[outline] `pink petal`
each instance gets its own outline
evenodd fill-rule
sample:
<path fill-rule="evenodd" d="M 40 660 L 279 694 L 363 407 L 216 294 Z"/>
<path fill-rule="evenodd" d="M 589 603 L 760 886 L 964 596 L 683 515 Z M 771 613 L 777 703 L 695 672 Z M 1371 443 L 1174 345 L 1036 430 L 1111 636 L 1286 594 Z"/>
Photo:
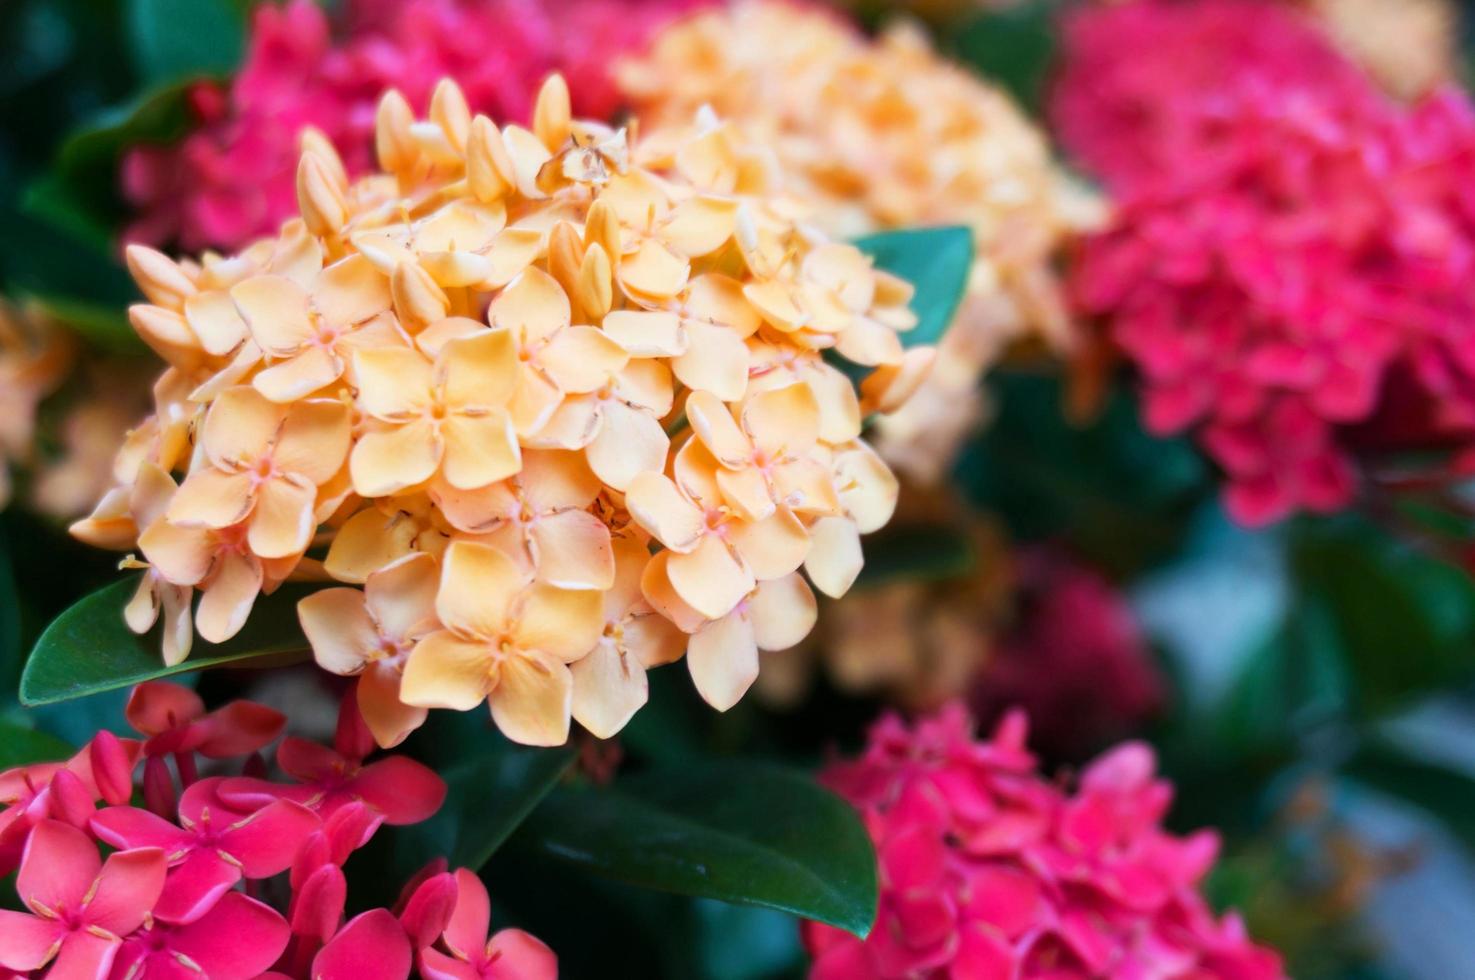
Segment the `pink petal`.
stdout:
<path fill-rule="evenodd" d="M 79 907 L 100 871 L 101 861 L 96 845 L 81 831 L 67 824 L 52 820 L 44 820 L 36 823 L 29 833 L 16 883 L 17 892 L 26 905 L 34 908 L 38 905 L 53 909 L 64 907 L 75 910 Z"/>
<path fill-rule="evenodd" d="M 252 806 L 243 806 L 221 796 L 220 789 L 229 781 L 229 777 L 212 777 L 198 780 L 185 789 L 178 804 L 178 814 L 183 825 L 192 827 L 208 821 L 219 826 L 237 822 L 261 807 L 275 801 L 276 796 L 271 796 Z"/>
<path fill-rule="evenodd" d="M 47 974 L 47 980 L 106 980 L 110 973 L 113 961 L 121 944 L 118 939 L 105 939 L 87 931 L 76 931 L 67 936 L 55 961 Z"/>
<path fill-rule="evenodd" d="M 252 879 L 269 877 L 285 870 L 290 866 L 307 838 L 319 825 L 319 818 L 300 804 L 281 800 L 264 807 L 223 833 L 220 838 L 220 848 L 240 864 L 243 876 Z"/>
<path fill-rule="evenodd" d="M 378 748 L 373 735 L 363 717 L 354 692 L 350 691 L 345 695 L 340 704 L 333 745 L 338 753 L 347 758 L 362 760 Z"/>
<path fill-rule="evenodd" d="M 363 802 L 354 800 L 335 808 L 323 823 L 322 831 L 329 847 L 330 860 L 341 865 L 354 851 L 368 843 L 384 822 L 384 816 Z"/>
<path fill-rule="evenodd" d="M 223 804 L 245 813 L 252 812 L 278 800 L 285 799 L 310 807 L 315 805 L 323 791 L 316 785 L 288 785 L 273 783 L 263 779 L 248 777 L 228 777 L 221 780 L 213 792 Z"/>
<path fill-rule="evenodd" d="M 481 975 L 488 980 L 556 980 L 558 974 L 557 957 L 549 947 L 535 937 L 520 929 L 509 928 L 499 931 L 491 940 L 487 948 L 488 962 Z"/>
<path fill-rule="evenodd" d="M 985 926 L 976 923 L 965 926 L 961 931 L 957 953 L 952 962 L 949 975 L 952 980 L 1012 980 L 1016 975 L 1014 954 L 1010 947 L 997 933 Z"/>
<path fill-rule="evenodd" d="M 64 768 L 55 774 L 41 799 L 45 801 L 45 810 L 50 817 L 80 829 L 87 827 L 95 811 L 94 795 L 79 776 Z"/>
<path fill-rule="evenodd" d="M 329 864 L 320 867 L 305 880 L 294 896 L 290 916 L 293 935 L 312 937 L 324 942 L 335 933 L 342 918 L 346 896 L 346 882 L 342 870 L 335 865 Z"/>
<path fill-rule="evenodd" d="M 10 910 L 0 910 L 0 966 L 16 971 L 24 972 L 38 969 L 50 959 L 56 945 L 66 933 L 66 927 L 60 922 Z"/>
<path fill-rule="evenodd" d="M 342 978 L 356 980 L 404 980 L 409 977 L 413 959 L 409 941 L 399 923 L 387 909 L 373 909 L 354 918 L 317 954 L 312 963 L 311 974 L 314 978 Z"/>
<path fill-rule="evenodd" d="M 193 835 L 159 816 L 141 809 L 124 806 L 115 806 L 98 811 L 92 818 L 90 824 L 93 833 L 105 843 L 119 850 L 147 847 L 155 847 L 164 851 L 167 856 L 172 856 L 190 847 L 193 841 Z"/>
<path fill-rule="evenodd" d="M 197 748 L 199 752 L 209 758 L 230 758 L 247 755 L 264 747 L 280 735 L 286 721 L 285 716 L 274 709 L 250 701 L 234 701 L 213 712 L 195 726 L 202 732 L 202 740 Z"/>
<path fill-rule="evenodd" d="M 98 926 L 118 936 L 126 935 L 140 926 L 158 901 L 165 884 L 167 863 L 164 852 L 157 848 L 139 848 L 114 853 L 109 856 L 97 878 L 93 896 L 86 906 L 85 919 L 88 924 Z"/>
<path fill-rule="evenodd" d="M 95 784 L 101 797 L 111 805 L 126 805 L 131 797 L 133 786 L 133 770 L 136 760 L 136 753 L 130 754 L 123 742 L 110 732 L 100 730 L 89 745 L 89 759 Z"/>
<path fill-rule="evenodd" d="M 381 812 L 389 825 L 410 825 L 426 820 L 439 809 L 446 795 L 446 786 L 443 780 L 423 764 L 403 756 L 391 756 L 364 767 L 352 782 L 352 791 L 360 798 Z"/>
<path fill-rule="evenodd" d="M 324 745 L 296 737 L 288 737 L 283 740 L 277 751 L 277 762 L 281 769 L 301 782 L 318 782 L 332 777 L 345 760 L 341 755 Z"/>
<path fill-rule="evenodd" d="M 290 930 L 281 915 L 262 903 L 236 892 L 228 892 L 203 916 L 193 923 L 175 929 L 169 941 L 170 950 L 194 961 L 211 980 L 248 980 L 259 975 L 273 964 L 285 949 L 290 937 Z"/>
<path fill-rule="evenodd" d="M 414 892 L 399 915 L 400 922 L 415 949 L 422 949 L 433 945 L 447 927 L 458 901 L 458 885 L 454 875 L 443 873 L 425 880 Z"/>
<path fill-rule="evenodd" d="M 420 973 L 427 980 L 483 980 L 481 971 L 469 963 L 452 957 L 431 948 L 421 949 L 419 956 Z"/>
<path fill-rule="evenodd" d="M 488 937 L 490 924 L 490 901 L 485 885 L 475 873 L 463 868 L 454 872 L 458 893 L 453 914 L 444 932 L 444 937 L 449 948 L 452 952 L 468 958 L 476 956 L 484 949 Z"/>
<path fill-rule="evenodd" d="M 242 877 L 241 870 L 223 857 L 213 848 L 201 847 L 191 851 L 184 861 L 169 871 L 163 890 L 154 909 L 156 917 L 167 923 L 188 923 L 197 920 L 211 909 Z"/>
<path fill-rule="evenodd" d="M 188 724 L 204 714 L 204 703 L 193 690 L 177 684 L 161 681 L 149 681 L 138 685 L 133 689 L 125 709 L 125 717 L 131 727 L 145 736 L 154 736 Z"/>

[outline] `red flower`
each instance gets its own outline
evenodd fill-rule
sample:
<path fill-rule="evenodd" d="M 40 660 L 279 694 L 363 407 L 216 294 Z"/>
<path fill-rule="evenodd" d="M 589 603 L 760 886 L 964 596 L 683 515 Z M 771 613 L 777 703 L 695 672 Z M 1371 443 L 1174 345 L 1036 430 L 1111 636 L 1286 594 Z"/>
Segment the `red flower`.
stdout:
<path fill-rule="evenodd" d="M 289 937 L 288 925 L 278 913 L 260 902 L 236 892 L 226 892 L 199 918 L 185 925 L 171 925 L 157 921 L 124 942 L 113 963 L 114 975 L 136 980 L 177 980 L 186 975 L 181 968 L 184 961 L 193 965 L 192 974 L 216 980 L 252 980 L 271 967 L 285 948 Z"/>
<path fill-rule="evenodd" d="M 490 937 L 490 902 L 486 888 L 474 872 L 464 869 L 455 871 L 457 895 L 453 914 L 445 927 L 443 936 L 446 952 L 431 948 L 421 949 L 419 960 L 422 975 L 429 980 L 554 980 L 557 976 L 557 959 L 551 950 L 539 940 L 524 931 L 513 928 L 502 929 Z"/>
<path fill-rule="evenodd" d="M 968 717 L 956 704 L 910 728 L 891 715 L 874 726 L 868 748 L 858 760 L 833 766 L 822 779 L 860 810 L 878 850 L 881 887 L 878 917 L 866 941 L 820 923 L 806 923 L 805 940 L 815 958 L 811 975 L 816 980 L 920 980 L 963 977 L 1008 980 L 1088 980 L 1095 977 L 1233 977 L 1237 980 L 1276 980 L 1284 975 L 1277 955 L 1250 944 L 1236 918 L 1216 921 L 1196 888 L 1214 858 L 1218 840 L 1209 832 L 1178 839 L 1161 830 L 1160 821 L 1171 800 L 1171 787 L 1154 777 L 1155 759 L 1147 746 L 1129 742 L 1088 767 L 1074 793 L 1039 776 L 1023 745 L 1025 722 L 1019 713 L 1005 717 L 991 741 L 974 742 Z"/>
<path fill-rule="evenodd" d="M 29 835 L 15 887 L 30 913 L 0 910 L 0 966 L 17 971 L 37 970 L 56 960 L 50 975 L 71 978 L 106 978 L 123 939 L 144 924 L 164 885 L 166 861 L 162 850 L 152 848 L 118 851 L 103 862 L 93 841 L 71 825 L 49 820 L 37 823 Z"/>

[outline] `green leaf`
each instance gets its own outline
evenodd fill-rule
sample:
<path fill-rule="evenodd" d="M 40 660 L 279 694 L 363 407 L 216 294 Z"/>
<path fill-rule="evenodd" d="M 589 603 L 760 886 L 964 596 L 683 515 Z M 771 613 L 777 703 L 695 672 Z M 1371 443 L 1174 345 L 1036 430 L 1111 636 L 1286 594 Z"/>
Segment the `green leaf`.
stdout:
<path fill-rule="evenodd" d="M 1390 741 L 1378 740 L 1370 742 L 1354 755 L 1342 769 L 1343 775 L 1372 788 L 1410 803 L 1435 817 L 1468 847 L 1475 848 L 1475 780 L 1470 775 L 1407 752 Z"/>
<path fill-rule="evenodd" d="M 1397 709 L 1416 697 L 1475 675 L 1475 583 L 1465 571 L 1389 535 L 1365 521 L 1350 516 L 1343 519 L 1301 522 L 1293 542 L 1292 566 L 1302 593 L 1302 607 L 1321 610 L 1331 642 L 1335 644 L 1352 682 L 1353 707 L 1363 714 L 1378 715 Z"/>
<path fill-rule="evenodd" d="M 704 766 L 650 771 L 620 780 L 611 788 L 560 791 L 550 795 L 514 837 L 518 844 L 601 876 L 657 890 L 781 910 L 834 925 L 864 937 L 877 911 L 877 874 L 873 847 L 855 810 L 804 774 L 752 763 L 727 762 Z"/>
<path fill-rule="evenodd" d="M 923 526 L 897 525 L 882 530 L 866 541 L 866 564 L 855 584 L 857 588 L 868 588 L 899 581 L 940 581 L 962 577 L 974 569 L 978 558 L 969 537 L 955 528 L 942 525 Z"/>
<path fill-rule="evenodd" d="M 542 749 L 513 744 L 495 729 L 487 712 L 479 710 L 433 718 L 419 741 L 439 743 L 439 759 L 425 758 L 448 783 L 446 804 L 429 821 L 399 830 L 394 841 L 394 862 L 403 879 L 436 856 L 445 855 L 453 866 L 479 870 L 555 786 L 577 756 L 570 747 Z"/>
<path fill-rule="evenodd" d="M 7 721 L 0 721 L 0 771 L 32 763 L 64 759 L 73 754 L 74 750 L 69 744 L 50 735 Z"/>
<path fill-rule="evenodd" d="M 957 59 L 970 66 L 991 81 L 1000 84 L 1031 113 L 1038 110 L 1055 49 L 1055 5 L 1047 2 L 1030 2 L 981 13 L 955 35 L 952 44 Z"/>
<path fill-rule="evenodd" d="M 916 288 L 911 305 L 920 320 L 914 329 L 900 336 L 907 347 L 937 343 L 952 321 L 966 289 L 973 261 L 973 238 L 971 230 L 962 226 L 946 226 L 889 231 L 857 239 L 853 244 L 874 259 L 877 267 L 905 279 Z"/>
<path fill-rule="evenodd" d="M 126 24 L 135 68 L 144 82 L 157 83 L 202 74 L 222 74 L 232 71 L 239 64 L 245 44 L 245 24 L 242 12 L 231 0 L 129 0 L 126 12 Z"/>
<path fill-rule="evenodd" d="M 259 597 L 242 631 L 223 644 L 211 645 L 196 639 L 195 654 L 177 666 L 164 666 L 159 653 L 159 627 L 142 637 L 131 632 L 123 620 L 123 610 L 138 585 L 136 576 L 90 594 L 65 611 L 43 632 L 26 664 L 21 680 L 20 699 L 27 706 L 43 705 L 123 688 L 148 680 L 222 666 L 245 667 L 272 666 L 305 658 L 308 647 L 296 615 L 296 602 L 316 587 L 287 586 L 270 596 Z"/>

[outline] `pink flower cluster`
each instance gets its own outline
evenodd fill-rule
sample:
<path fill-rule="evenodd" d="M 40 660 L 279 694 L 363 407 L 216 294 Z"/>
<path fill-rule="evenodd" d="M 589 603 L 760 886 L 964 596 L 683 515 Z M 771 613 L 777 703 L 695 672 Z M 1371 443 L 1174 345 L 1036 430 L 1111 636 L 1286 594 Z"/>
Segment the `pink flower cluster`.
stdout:
<path fill-rule="evenodd" d="M 36 976 L 64 980 L 174 980 L 188 976 L 243 980 L 254 977 L 374 980 L 404 980 L 418 964 L 420 975 L 438 980 L 551 980 L 558 973 L 555 955 L 531 935 L 509 928 L 488 939 L 489 907 L 486 888 L 473 872 L 434 862 L 408 883 L 394 909 L 374 909 L 345 920 L 347 885 L 342 864 L 384 825 L 408 825 L 428 819 L 441 806 L 447 787 L 431 770 L 401 755 L 365 761 L 375 746 L 351 695 L 344 699 L 332 748 L 290 736 L 281 741 L 275 758 L 294 783 L 269 782 L 259 751 L 281 734 L 285 717 L 262 705 L 237 701 L 209 714 L 191 690 L 158 681 L 136 687 L 127 708 L 127 720 L 146 739 L 137 741 L 102 732 L 70 761 L 25 766 L 0 775 L 0 875 L 19 868 L 15 886 L 26 911 L 0 910 L 0 977 Z M 131 806 L 139 764 L 144 808 Z M 201 759 L 229 774 L 199 777 Z M 104 861 L 98 845 L 114 849 Z"/>
<path fill-rule="evenodd" d="M 882 888 L 878 917 L 866 941 L 830 927 L 808 922 L 804 937 L 814 959 L 811 980 L 1085 980 L 1107 976 L 1124 980 L 1277 980 L 1285 975 L 1278 955 L 1251 942 L 1237 917 L 1215 918 L 1196 887 L 1216 857 L 1217 837 L 1208 831 L 1177 839 L 1159 825 L 1171 801 L 1172 787 L 1155 777 L 1154 753 L 1145 744 L 1125 743 L 1088 766 L 1073 792 L 1041 777 L 1025 745 L 1026 721 L 1019 712 L 1005 718 L 989 741 L 976 741 L 966 712 L 954 705 L 912 727 L 891 715 L 876 724 L 861 758 L 833 766 L 822 779 L 860 810 L 877 848 Z"/>
<path fill-rule="evenodd" d="M 1300 79 L 1280 55 L 1215 67 L 1225 73 L 1216 87 L 1166 86 L 1178 94 L 1122 119 L 1160 119 L 1141 143 L 1143 161 L 1122 184 L 1113 225 L 1085 245 L 1074 273 L 1074 294 L 1085 311 L 1102 317 L 1112 340 L 1133 362 L 1144 384 L 1144 417 L 1150 430 L 1164 434 L 1192 430 L 1227 475 L 1226 505 L 1241 523 L 1264 525 L 1298 510 L 1331 511 L 1345 507 L 1357 492 L 1360 473 L 1354 454 L 1374 431 L 1383 447 L 1414 448 L 1467 443 L 1475 432 L 1475 293 L 1467 287 L 1475 268 L 1475 112 L 1466 98 L 1451 89 L 1408 108 L 1346 78 L 1350 65 Z M 1140 68 L 1154 50 L 1177 52 L 1191 66 L 1205 49 L 1193 34 L 1173 35 L 1187 8 L 1240 9 L 1246 4 L 1210 0 L 1188 4 L 1140 3 L 1104 12 L 1164 20 L 1158 31 L 1113 41 L 1114 57 Z M 1337 65 L 1329 47 L 1314 58 L 1308 46 L 1305 63 Z M 1130 144 L 1140 134 L 1129 124 L 1120 138 Z M 1261 21 L 1242 29 L 1275 36 Z"/>
<path fill-rule="evenodd" d="M 1051 547 L 1039 546 L 1021 552 L 1014 564 L 1017 611 L 1013 623 L 993 641 L 986 661 L 975 680 L 970 705 L 984 723 L 1000 718 L 1012 707 L 1024 709 L 1031 721 L 1035 745 L 1052 757 L 1078 758 L 1153 716 L 1163 705 L 1165 690 L 1142 629 L 1123 595 L 1100 574 Z"/>
<path fill-rule="evenodd" d="M 301 129 L 314 126 L 336 146 L 352 176 L 372 168 L 375 108 L 381 93 L 396 87 L 419 113 L 427 108 L 434 85 L 445 76 L 458 82 L 473 110 L 507 122 L 526 122 L 540 83 L 555 70 L 568 80 L 578 118 L 607 118 L 621 103 L 607 71 L 619 53 L 640 46 L 658 27 L 704 0 L 349 0 L 338 25 L 312 0 L 289 0 L 284 6 L 266 1 L 255 8 L 244 65 L 224 90 L 212 83 L 196 86 L 188 99 L 199 126 L 175 146 L 136 146 L 123 157 L 121 177 L 124 195 L 137 214 L 124 234 L 125 241 L 159 245 L 172 242 L 188 252 L 207 247 L 237 250 L 297 213 L 294 186 Z"/>

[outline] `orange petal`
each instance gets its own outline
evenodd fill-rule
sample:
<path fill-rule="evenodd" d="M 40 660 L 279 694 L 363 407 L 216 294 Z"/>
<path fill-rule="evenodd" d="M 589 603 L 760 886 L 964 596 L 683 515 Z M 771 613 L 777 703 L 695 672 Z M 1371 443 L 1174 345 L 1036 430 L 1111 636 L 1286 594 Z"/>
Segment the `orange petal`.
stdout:
<path fill-rule="evenodd" d="M 548 513 L 571 508 L 583 510 L 593 503 L 600 490 L 600 483 L 580 453 L 554 450 L 532 450 L 524 453 L 522 470 L 518 478 L 524 498 L 536 513 Z"/>
<path fill-rule="evenodd" d="M 756 679 L 759 672 L 758 650 L 752 624 L 746 615 L 735 612 L 707 625 L 690 638 L 687 653 L 688 668 L 698 692 L 705 701 L 718 711 L 725 711 L 736 705 Z"/>
<path fill-rule="evenodd" d="M 647 669 L 674 662 L 684 656 L 689 639 L 675 624 L 653 611 L 645 611 L 629 617 L 623 622 L 623 646 Z"/>
<path fill-rule="evenodd" d="M 592 392 L 608 383 L 613 375 L 626 365 L 629 356 L 622 347 L 597 328 L 588 326 L 573 326 L 560 331 L 536 355 L 537 363 L 552 381 L 564 391 L 573 394 Z"/>
<path fill-rule="evenodd" d="M 363 322 L 391 307 L 390 285 L 386 276 L 363 255 L 351 255 L 325 268 L 312 286 L 311 304 L 325 322 L 339 328 Z"/>
<path fill-rule="evenodd" d="M 718 250 L 731 239 L 735 231 L 737 201 L 733 198 L 702 195 L 684 200 L 674 208 L 669 219 L 660 229 L 661 238 L 678 254 L 694 257 L 708 255 Z"/>
<path fill-rule="evenodd" d="M 846 517 L 825 517 L 815 522 L 809 529 L 811 544 L 804 567 L 815 587 L 831 598 L 839 598 L 847 593 L 862 569 L 864 562 L 859 533 L 854 522 Z"/>
<path fill-rule="evenodd" d="M 513 602 L 527 583 L 527 577 L 511 558 L 490 545 L 467 541 L 454 541 L 447 549 L 441 563 L 441 577 L 436 602 L 437 615 L 444 625 L 467 635 L 493 639 L 501 637 L 508 628 Z"/>
<path fill-rule="evenodd" d="M 230 470 L 246 467 L 265 456 L 284 419 L 285 410 L 249 386 L 228 387 L 218 395 L 207 414 L 202 435 L 203 448 L 211 461 L 219 468 Z"/>
<path fill-rule="evenodd" d="M 249 474 L 224 472 L 207 464 L 191 473 L 173 496 L 165 516 L 172 523 L 182 527 L 222 528 L 238 523 L 250 513 L 256 498 Z"/>
<path fill-rule="evenodd" d="M 758 580 L 769 580 L 789 574 L 801 566 L 809 548 L 808 534 L 802 523 L 790 512 L 780 509 L 766 519 L 756 522 L 736 522 L 728 532 L 730 542 Z"/>
<path fill-rule="evenodd" d="M 432 402 L 433 373 L 431 364 L 414 349 L 396 347 L 356 350 L 353 355 L 353 369 L 359 390 L 358 405 L 367 414 L 388 422 L 424 412 Z"/>
<path fill-rule="evenodd" d="M 522 365 L 518 373 L 510 410 L 516 432 L 523 437 L 542 437 L 561 407 L 567 405 L 564 394 L 555 384 L 529 365 Z M 585 424 L 572 428 L 582 434 L 577 436 L 561 436 L 549 435 L 538 444 L 581 448 L 592 437 L 594 413 L 591 405 L 582 415 Z M 571 437 L 574 441 L 573 446 L 566 443 Z M 567 424 L 560 432 L 568 430 Z"/>
<path fill-rule="evenodd" d="M 685 552 L 693 550 L 704 537 L 706 530 L 705 515 L 681 491 L 672 480 L 659 472 L 643 471 L 630 480 L 626 489 L 626 506 L 634 520 L 649 533 L 674 551 Z"/>
<path fill-rule="evenodd" d="M 324 562 L 325 569 L 335 580 L 362 585 L 371 573 L 410 553 L 419 529 L 418 523 L 408 515 L 402 513 L 386 514 L 373 506 L 354 515 L 336 533 Z"/>
<path fill-rule="evenodd" d="M 610 738 L 617 734 L 648 699 L 648 686 L 644 668 L 631 657 L 623 656 L 613 640 L 604 637 L 588 655 L 570 666 L 572 678 L 572 716 L 596 738 Z"/>
<path fill-rule="evenodd" d="M 387 427 L 381 431 L 367 432 L 361 436 L 350 454 L 349 466 L 355 492 L 369 498 L 387 496 L 427 481 L 439 468 L 443 447 L 432 423 L 421 419 L 406 425 Z"/>
<path fill-rule="evenodd" d="M 657 419 L 644 411 L 630 407 L 619 401 L 608 401 L 603 406 L 603 422 L 586 452 L 590 467 L 605 484 L 617 490 L 627 489 L 639 475 L 645 473 L 658 474 L 664 469 L 670 441 Z"/>
<path fill-rule="evenodd" d="M 748 600 L 748 608 L 758 649 L 766 651 L 777 651 L 793 647 L 809 635 L 817 620 L 818 612 L 817 602 L 812 592 L 801 576 L 792 574 L 778 579 L 759 583 L 753 595 Z"/>
<path fill-rule="evenodd" d="M 407 705 L 428 708 L 444 708 L 461 711 L 471 710 L 484 701 L 492 685 L 494 665 L 492 651 L 485 643 L 465 640 L 446 630 L 438 630 L 420 640 L 407 658 L 399 692 L 399 699 Z"/>
<path fill-rule="evenodd" d="M 706 617 L 691 607 L 676 593 L 669 580 L 669 559 L 675 552 L 662 551 L 651 557 L 642 574 L 641 591 L 647 602 L 663 617 L 684 633 L 690 634 L 701 628 L 707 621 Z"/>
<path fill-rule="evenodd" d="M 335 382 L 342 375 L 344 363 L 331 352 L 321 347 L 312 347 L 293 357 L 262 371 L 251 381 L 255 388 L 271 401 L 284 404 L 306 397 Z"/>
<path fill-rule="evenodd" d="M 633 357 L 646 358 L 679 356 L 688 350 L 687 335 L 675 313 L 632 310 L 617 310 L 605 316 L 602 323 L 604 333 Z"/>
<path fill-rule="evenodd" d="M 351 417 L 349 407 L 341 401 L 329 399 L 316 399 L 297 403 L 288 412 L 272 454 L 274 463 L 280 470 L 300 476 L 316 487 L 324 484 L 340 471 L 347 457 L 351 440 Z"/>
<path fill-rule="evenodd" d="M 749 354 L 747 346 L 736 332 L 725 327 L 687 322 L 689 340 L 686 351 L 672 360 L 672 371 L 689 388 L 709 392 L 722 401 L 735 402 L 742 398 L 748 384 Z"/>
<path fill-rule="evenodd" d="M 538 518 L 531 530 L 531 541 L 539 580 L 567 589 L 606 590 L 614 583 L 615 568 L 609 528 L 592 514 L 581 510 L 568 510 Z"/>
<path fill-rule="evenodd" d="M 283 558 L 304 552 L 310 542 L 315 525 L 314 517 L 315 487 L 304 479 L 276 477 L 263 483 L 258 490 L 256 506 L 252 512 L 248 534 L 248 541 L 252 551 L 262 558 Z"/>
<path fill-rule="evenodd" d="M 748 522 L 765 520 L 777 509 L 768 484 L 761 471 L 752 467 L 736 470 L 718 469 L 715 475 L 723 500 Z"/>
<path fill-rule="evenodd" d="M 746 401 L 741 412 L 743 428 L 752 439 L 756 447 L 770 459 L 806 454 L 818 441 L 819 409 L 812 391 L 806 384 L 796 383 L 786 387 L 758 393 Z"/>
<path fill-rule="evenodd" d="M 196 629 L 201 637 L 211 643 L 221 643 L 237 634 L 245 624 L 263 581 L 262 565 L 253 558 L 234 552 L 227 552 L 217 564 L 209 584 L 205 586 L 195 617 Z"/>
<path fill-rule="evenodd" d="M 643 409 L 653 417 L 659 419 L 669 414 L 674 403 L 674 385 L 670 370 L 663 361 L 656 359 L 636 359 L 631 361 L 614 377 L 613 390 L 615 398 L 637 408 Z"/>
<path fill-rule="evenodd" d="M 439 585 L 440 571 L 438 564 L 431 556 L 421 553 L 408 556 L 380 569 L 368 577 L 364 593 L 368 611 L 384 636 L 392 640 L 401 641 L 418 638 L 436 627 L 437 619 L 435 604 Z"/>
<path fill-rule="evenodd" d="M 468 489 L 485 486 L 517 473 L 521 465 L 520 448 L 510 417 L 500 411 L 486 414 L 449 416 L 441 423 L 440 432 L 445 445 L 442 469 L 445 480 L 453 487 Z"/>
<path fill-rule="evenodd" d="M 191 329 L 207 352 L 217 356 L 223 356 L 236 349 L 250 334 L 246 324 L 228 293 L 219 289 L 191 295 L 184 303 L 184 315 Z"/>
<path fill-rule="evenodd" d="M 306 290 L 291 279 L 277 275 L 263 275 L 244 280 L 231 288 L 230 296 L 256 343 L 267 353 L 281 357 L 290 356 L 312 337 L 314 330 L 309 311 L 309 296 Z"/>
<path fill-rule="evenodd" d="M 490 330 L 470 336 L 450 340 L 443 345 L 437 360 L 438 371 L 443 372 L 442 390 L 447 404 L 464 407 L 501 408 L 507 406 L 514 393 L 518 377 L 517 351 L 512 335 L 506 330 Z"/>
<path fill-rule="evenodd" d="M 298 602 L 298 616 L 318 665 L 329 672 L 345 676 L 356 674 L 362 670 L 368 657 L 378 649 L 379 636 L 366 608 L 364 593 L 356 589 L 344 588 L 330 588 L 313 593 Z"/>
<path fill-rule="evenodd" d="M 886 524 L 895 510 L 899 492 L 899 485 L 895 476 L 875 452 L 863 443 L 857 440 L 835 454 L 835 486 L 845 510 L 852 516 L 861 534 L 873 532 Z"/>
<path fill-rule="evenodd" d="M 401 673 L 391 665 L 376 662 L 361 674 L 357 686 L 357 699 L 361 715 L 380 748 L 394 748 L 424 723 L 428 713 L 426 708 L 407 705 L 400 700 Z"/>
<path fill-rule="evenodd" d="M 511 656 L 503 660 L 497 685 L 490 695 L 492 717 L 503 734 L 512 741 L 533 746 L 558 746 L 567 742 L 572 702 L 572 677 L 567 666 L 545 657 Z"/>
<path fill-rule="evenodd" d="M 617 273 L 619 281 L 626 290 L 638 296 L 653 299 L 668 299 L 675 296 L 685 288 L 690 270 L 689 263 L 653 239 L 646 239 L 634 255 L 622 258 Z"/>
<path fill-rule="evenodd" d="M 540 582 L 535 584 L 524 594 L 513 633 L 518 645 L 527 650 L 537 650 L 562 662 L 571 662 L 585 655 L 594 645 L 603 631 L 602 597 L 597 591 L 562 589 Z"/>
<path fill-rule="evenodd" d="M 704 391 L 693 391 L 688 398 L 686 405 L 687 416 L 694 432 L 716 460 L 726 467 L 736 469 L 747 465 L 752 459 L 754 446 L 739 427 L 727 405 L 711 393 Z"/>
<path fill-rule="evenodd" d="M 839 515 L 842 511 L 829 468 L 814 458 L 799 458 L 778 464 L 772 468 L 770 475 L 774 497 L 795 512 L 802 515 Z"/>
<path fill-rule="evenodd" d="M 508 329 L 521 346 L 525 346 L 546 339 L 571 323 L 571 312 L 569 300 L 562 287 L 551 276 L 537 268 L 528 268 L 500 293 L 488 308 L 488 323 L 495 328 L 502 327 Z"/>
<path fill-rule="evenodd" d="M 215 556 L 215 542 L 211 532 L 204 529 L 180 528 L 162 519 L 151 524 L 139 537 L 138 545 L 143 554 L 165 580 L 174 585 L 193 586 L 201 582 L 209 572 Z"/>
<path fill-rule="evenodd" d="M 753 572 L 733 555 L 726 544 L 714 534 L 703 535 L 696 547 L 688 553 L 676 553 L 669 559 L 668 574 L 672 586 L 684 602 L 709 619 L 718 619 L 730 613 L 755 585 Z"/>

